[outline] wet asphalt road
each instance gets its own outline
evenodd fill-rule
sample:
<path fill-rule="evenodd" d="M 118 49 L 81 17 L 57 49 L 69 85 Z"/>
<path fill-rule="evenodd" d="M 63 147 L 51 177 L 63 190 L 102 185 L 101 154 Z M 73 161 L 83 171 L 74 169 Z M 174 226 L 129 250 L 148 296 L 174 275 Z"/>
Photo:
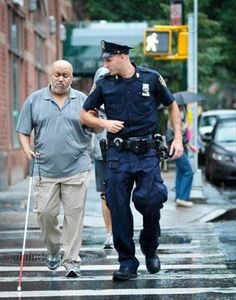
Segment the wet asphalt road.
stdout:
<path fill-rule="evenodd" d="M 82 260 L 81 271 L 81 277 L 77 279 L 69 279 L 65 277 L 65 270 L 61 267 L 55 271 L 49 271 L 45 265 L 46 250 L 42 242 L 39 230 L 33 221 L 29 225 L 27 236 L 25 259 L 23 274 L 22 289 L 20 293 L 16 291 L 18 284 L 19 268 L 23 237 L 23 228 L 20 218 L 24 218 L 25 206 L 25 200 L 19 194 L 24 194 L 25 190 L 19 186 L 17 192 L 8 194 L 1 198 L 0 204 L 2 215 L 12 212 L 14 216 L 10 222 L 0 223 L 0 299 L 86 299 L 90 300 L 113 299 L 149 300 L 154 299 L 206 300 L 217 299 L 236 299 L 236 224 L 235 211 L 223 215 L 214 221 L 206 223 L 200 222 L 191 222 L 167 223 L 163 222 L 162 231 L 158 253 L 161 261 L 162 267 L 160 273 L 152 275 L 148 273 L 145 266 L 145 261 L 138 244 L 140 226 L 135 226 L 134 238 L 136 245 L 136 255 L 140 262 L 137 279 L 118 283 L 112 281 L 112 274 L 118 267 L 116 250 L 103 250 L 103 243 L 106 231 L 96 216 L 101 215 L 99 197 L 93 197 L 93 203 L 88 202 L 89 214 L 84 231 L 81 253 Z M 236 204 L 236 189 L 232 186 L 217 187 L 217 197 L 209 197 L 209 205 L 218 201 L 227 204 Z M 173 216 L 181 213 L 176 208 L 170 207 Z M 186 219 L 190 212 L 186 210 Z"/>
<path fill-rule="evenodd" d="M 220 223 L 210 223 L 174 228 L 163 228 L 158 252 L 162 265 L 162 269 L 158 274 L 152 275 L 146 271 L 144 259 L 139 248 L 138 242 L 139 230 L 135 230 L 136 253 L 140 263 L 138 278 L 127 282 L 113 283 L 112 274 L 118 267 L 116 250 L 103 250 L 102 245 L 104 238 L 104 228 L 85 227 L 81 256 L 83 262 L 81 268 L 81 277 L 77 279 L 71 279 L 65 278 L 65 272 L 62 267 L 55 271 L 49 271 L 45 265 L 46 253 L 38 230 L 29 230 L 21 294 L 16 291 L 23 234 L 23 230 L 0 232 L 1 243 L 0 262 L 0 298 L 11 299 L 19 299 L 19 295 L 25 299 L 127 299 L 229 299 L 236 299 L 235 251 L 235 222 L 231 221 L 226 224 Z"/>

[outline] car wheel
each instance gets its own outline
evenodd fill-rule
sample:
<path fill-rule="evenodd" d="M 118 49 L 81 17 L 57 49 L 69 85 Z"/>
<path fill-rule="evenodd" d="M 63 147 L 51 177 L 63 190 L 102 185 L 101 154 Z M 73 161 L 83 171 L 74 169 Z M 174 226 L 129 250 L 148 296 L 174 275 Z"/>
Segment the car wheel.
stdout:
<path fill-rule="evenodd" d="M 209 181 L 214 184 L 218 186 L 219 184 L 220 186 L 221 180 L 220 179 L 215 177 L 214 174 L 213 170 L 211 168 L 209 171 L 208 177 L 209 175 Z"/>
<path fill-rule="evenodd" d="M 210 168 L 211 170 L 210 159 L 208 156 L 205 156 L 205 163 L 206 161 L 205 166 L 205 175 L 206 179 L 210 182 L 211 179 L 210 172 L 211 174 L 210 170 L 211 172 Z"/>

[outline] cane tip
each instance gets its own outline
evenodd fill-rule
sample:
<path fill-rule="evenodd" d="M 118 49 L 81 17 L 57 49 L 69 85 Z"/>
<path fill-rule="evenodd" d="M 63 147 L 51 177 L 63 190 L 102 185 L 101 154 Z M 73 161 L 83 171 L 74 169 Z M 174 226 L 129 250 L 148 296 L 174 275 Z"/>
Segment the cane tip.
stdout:
<path fill-rule="evenodd" d="M 17 291 L 21 291 L 21 286 L 18 286 L 17 289 Z"/>

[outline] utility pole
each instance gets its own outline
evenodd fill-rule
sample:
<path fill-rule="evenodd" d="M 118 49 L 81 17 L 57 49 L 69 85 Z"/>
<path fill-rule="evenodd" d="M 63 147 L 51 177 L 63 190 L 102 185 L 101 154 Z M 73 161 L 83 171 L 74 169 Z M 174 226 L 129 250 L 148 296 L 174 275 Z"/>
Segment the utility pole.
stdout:
<path fill-rule="evenodd" d="M 194 0 L 194 13 L 188 15 L 189 36 L 188 53 L 188 90 L 191 92 L 198 93 L 198 0 Z M 202 174 L 201 169 L 198 168 L 198 154 L 194 152 L 193 157 L 193 167 L 194 175 L 191 193 L 190 196 L 191 199 L 195 199 L 204 200 L 205 196 L 203 194 Z M 194 146 L 198 147 L 198 113 L 197 102 L 192 103 L 193 127 L 193 142 Z"/>

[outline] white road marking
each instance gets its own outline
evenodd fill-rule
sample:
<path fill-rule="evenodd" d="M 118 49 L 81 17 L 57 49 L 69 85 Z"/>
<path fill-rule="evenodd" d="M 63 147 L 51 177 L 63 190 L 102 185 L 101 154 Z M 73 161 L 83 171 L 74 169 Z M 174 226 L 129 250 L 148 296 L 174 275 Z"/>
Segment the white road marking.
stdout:
<path fill-rule="evenodd" d="M 236 278 L 236 275 L 232 274 L 233 273 L 213 274 L 174 274 L 175 275 L 167 274 L 161 275 L 160 273 L 154 275 L 150 274 L 146 273 L 148 274 L 143 274 L 135 279 L 136 280 L 185 280 L 190 279 L 188 280 L 197 279 L 206 279 L 210 280 L 215 279 L 213 280 L 224 279 L 232 279 Z M 41 276 L 35 277 L 23 276 L 23 283 L 26 282 L 49 282 L 64 281 L 68 282 L 71 281 L 110 281 L 112 277 L 112 275 L 108 276 L 99 276 L 95 275 L 97 276 L 83 276 L 76 278 L 68 278 L 64 276 L 54 276 L 56 277 Z M 0 277 L 0 282 L 17 282 L 19 278 L 17 277 Z"/>
<path fill-rule="evenodd" d="M 171 254 L 159 254 L 157 255 L 161 258 L 176 258 L 174 259 L 183 258 L 199 258 L 216 257 L 224 257 L 223 253 L 211 253 L 213 254 L 205 253 L 175 253 Z M 109 259 L 117 259 L 117 255 L 107 255 L 106 258 Z M 137 259 L 140 259 L 144 257 L 144 255 L 135 255 Z"/>
<path fill-rule="evenodd" d="M 161 270 L 184 269 L 225 269 L 228 267 L 224 264 L 181 264 L 163 265 L 162 263 Z M 82 265 L 80 269 L 82 270 L 80 271 L 88 271 L 109 270 L 118 270 L 116 269 L 120 267 L 118 263 L 117 264 L 109 265 Z M 47 271 L 52 272 L 45 266 L 24 266 L 23 270 L 26 271 L 30 272 L 39 271 Z M 19 271 L 20 267 L 21 266 L 0 266 L 0 272 L 10 272 Z M 146 266 L 142 263 L 137 270 L 146 270 Z M 62 266 L 53 272 L 56 272 L 64 270 Z"/>
<path fill-rule="evenodd" d="M 190 250 L 199 248 L 199 245 L 194 244 L 196 245 L 191 244 L 187 243 L 189 244 L 161 244 L 158 248 L 158 250 L 170 250 L 181 249 L 181 251 L 188 251 Z M 107 250 L 103 249 L 103 246 L 101 245 L 97 246 L 82 246 L 81 251 L 102 251 L 107 252 Z M 2 248 L 1 250 L 0 248 L 0 253 L 4 253 L 21 252 L 22 250 L 22 248 Z M 46 248 L 27 248 L 26 247 L 25 252 L 46 252 Z M 141 248 L 140 247 L 138 244 L 136 247 L 137 250 Z M 108 250 L 111 251 L 117 251 L 114 249 Z M 214 251 L 216 250 L 214 249 L 213 249 Z"/>
<path fill-rule="evenodd" d="M 27 297 L 33 298 L 38 297 L 36 298 L 43 297 L 52 297 L 56 298 L 58 297 L 81 296 L 102 296 L 125 295 L 182 295 L 191 294 L 208 293 L 231 294 L 236 293 L 236 287 L 227 288 L 217 287 L 208 287 L 188 288 L 184 287 L 185 288 L 161 288 L 155 289 L 157 288 L 149 289 L 115 289 L 91 290 L 93 289 L 87 290 L 58 290 L 54 291 L 50 290 L 31 291 L 11 292 L 10 291 L 4 292 L 0 292 L 0 298 L 4 298 Z"/>

